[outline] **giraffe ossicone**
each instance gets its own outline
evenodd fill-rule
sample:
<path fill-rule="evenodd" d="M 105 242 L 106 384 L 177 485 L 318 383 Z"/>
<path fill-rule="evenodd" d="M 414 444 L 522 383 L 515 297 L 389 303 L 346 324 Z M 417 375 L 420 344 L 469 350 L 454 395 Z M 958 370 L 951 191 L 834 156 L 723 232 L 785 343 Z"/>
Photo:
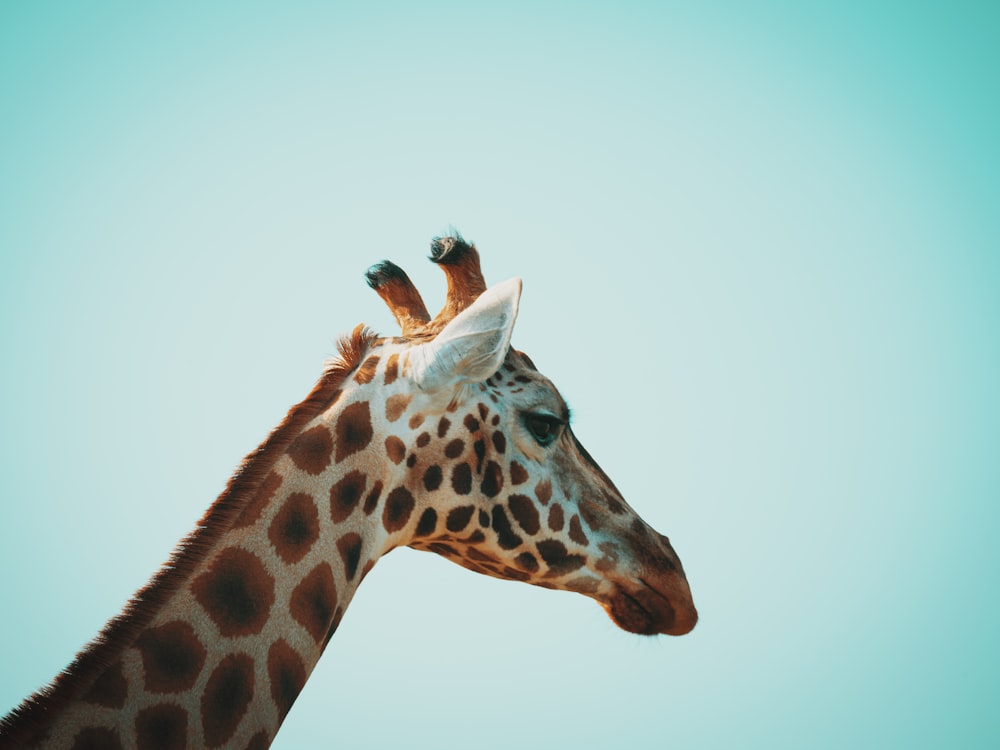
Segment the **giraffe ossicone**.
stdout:
<path fill-rule="evenodd" d="M 359 584 L 381 556 L 400 546 L 435 552 L 481 574 L 586 594 L 596 600 L 622 629 L 639 634 L 685 634 L 698 620 L 683 568 L 669 541 L 643 521 L 573 435 L 566 402 L 526 355 L 509 346 L 522 287 L 519 278 L 486 288 L 476 248 L 455 235 L 433 241 L 431 258 L 448 276 L 445 307 L 433 319 L 406 273 L 386 260 L 365 275 L 398 320 L 403 336 L 381 338 L 360 326 L 340 343 L 340 357 L 329 364 L 314 389 L 243 463 L 196 529 L 180 543 L 170 560 L 51 685 L 29 698 L 0 722 L 0 748 L 267 748 L 338 626 Z"/>

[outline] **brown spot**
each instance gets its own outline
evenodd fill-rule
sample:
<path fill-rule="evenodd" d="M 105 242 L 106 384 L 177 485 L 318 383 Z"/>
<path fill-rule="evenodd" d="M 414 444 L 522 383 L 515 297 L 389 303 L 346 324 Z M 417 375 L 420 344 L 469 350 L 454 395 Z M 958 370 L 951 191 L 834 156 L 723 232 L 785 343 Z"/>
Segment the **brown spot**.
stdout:
<path fill-rule="evenodd" d="M 463 440 L 455 438 L 445 446 L 445 456 L 451 459 L 457 458 L 464 452 L 464 444 Z"/>
<path fill-rule="evenodd" d="M 404 487 L 398 487 L 389 492 L 383 513 L 383 525 L 390 534 L 403 528 L 409 520 L 415 506 L 415 499 L 409 490 Z"/>
<path fill-rule="evenodd" d="M 552 494 L 552 488 L 550 480 L 543 480 L 536 485 L 535 490 L 535 494 L 539 501 L 544 505 L 548 503 Z"/>
<path fill-rule="evenodd" d="M 272 470 L 261 483 L 256 493 L 246 506 L 234 524 L 234 528 L 241 528 L 255 523 L 266 506 L 282 483 L 282 477 Z"/>
<path fill-rule="evenodd" d="M 591 529 L 596 531 L 600 529 L 602 525 L 602 516 L 601 512 L 596 505 L 585 501 L 579 504 L 579 511 L 584 520 Z"/>
<path fill-rule="evenodd" d="M 536 535 L 540 529 L 540 521 L 539 514 L 533 501 L 525 495 L 517 494 L 512 494 L 507 501 L 512 514 L 518 523 L 525 532 L 530 535 Z"/>
<path fill-rule="evenodd" d="M 122 750 L 122 745 L 116 730 L 100 727 L 91 727 L 81 730 L 76 734 L 71 750 Z"/>
<path fill-rule="evenodd" d="M 435 531 L 437 520 L 437 514 L 434 508 L 426 508 L 421 515 L 415 531 L 415 536 L 423 537 L 431 535 Z"/>
<path fill-rule="evenodd" d="M 306 671 L 302 660 L 296 651 L 283 639 L 278 639 L 269 649 L 267 659 L 267 668 L 270 685 L 270 692 L 278 711 L 278 721 L 282 722 L 306 682 Z"/>
<path fill-rule="evenodd" d="M 505 452 L 506 444 L 506 439 L 503 433 L 499 431 L 494 431 L 491 436 L 492 441 L 497 452 L 501 454 Z"/>
<path fill-rule="evenodd" d="M 362 472 L 354 470 L 348 473 L 330 488 L 330 500 L 331 518 L 336 523 L 340 523 L 349 517 L 357 506 L 367 487 L 367 478 Z"/>
<path fill-rule="evenodd" d="M 501 468 L 495 461 L 489 461 L 486 467 L 480 489 L 487 497 L 492 498 L 496 497 L 503 488 L 503 473 Z"/>
<path fill-rule="evenodd" d="M 267 620 L 274 601 L 274 581 L 257 557 L 243 549 L 229 548 L 222 551 L 211 564 L 208 570 L 195 579 L 191 587 L 194 596 L 218 627 L 221 634 L 226 637 L 254 634 L 260 632 Z"/>
<path fill-rule="evenodd" d="M 600 586 L 600 581 L 587 575 L 583 575 L 569 580 L 562 584 L 563 588 L 584 594 L 593 594 L 597 592 Z"/>
<path fill-rule="evenodd" d="M 365 578 L 371 571 L 374 568 L 376 560 L 371 559 L 367 561 L 362 569 L 359 580 L 359 583 L 365 579 Z"/>
<path fill-rule="evenodd" d="M 135 717 L 136 744 L 139 748 L 154 750 L 184 750 L 187 746 L 187 711 L 175 704 L 159 704 L 141 710 Z"/>
<path fill-rule="evenodd" d="M 406 464 L 408 468 L 412 468 L 416 465 L 417 461 L 417 456 L 414 454 L 410 454 L 407 458 Z"/>
<path fill-rule="evenodd" d="M 615 568 L 615 561 L 606 556 L 603 556 L 596 561 L 595 566 L 596 570 L 602 573 L 607 573 Z"/>
<path fill-rule="evenodd" d="M 620 553 L 618 548 L 612 542 L 604 542 L 597 545 L 603 556 L 597 561 L 596 566 L 598 571 L 605 573 L 617 566 L 620 558 Z"/>
<path fill-rule="evenodd" d="M 564 515 L 563 510 L 560 504 L 554 503 L 549 511 L 548 518 L 548 525 L 551 530 L 557 532 L 562 530 L 564 526 Z"/>
<path fill-rule="evenodd" d="M 499 545 L 506 550 L 510 550 L 517 547 L 522 543 L 522 539 L 514 533 L 504 509 L 502 505 L 495 505 L 492 510 L 492 528 L 497 532 Z"/>
<path fill-rule="evenodd" d="M 442 417 L 438 425 L 437 432 L 437 436 L 442 439 L 446 434 L 451 425 L 450 421 L 446 417 Z"/>
<path fill-rule="evenodd" d="M 379 361 L 379 356 L 372 355 L 366 359 L 357 371 L 354 377 L 355 381 L 360 384 L 366 384 L 371 382 L 375 375 Z"/>
<path fill-rule="evenodd" d="M 585 562 L 584 556 L 577 554 L 569 554 L 567 549 L 563 543 L 557 540 L 550 539 L 538 542 L 536 546 L 540 555 L 549 567 L 549 575 L 558 576 L 567 574 L 583 566 Z"/>
<path fill-rule="evenodd" d="M 416 444 L 418 448 L 426 447 L 429 443 L 431 438 L 429 432 L 423 432 L 416 438 Z"/>
<path fill-rule="evenodd" d="M 491 425 L 495 427 L 499 425 L 500 421 L 500 415 L 498 414 L 494 414 L 491 420 Z"/>
<path fill-rule="evenodd" d="M 252 737 L 244 750 L 266 750 L 270 747 L 271 739 L 267 730 L 261 730 Z"/>
<path fill-rule="evenodd" d="M 518 555 L 515 559 L 515 563 L 520 567 L 529 572 L 536 572 L 539 567 L 537 560 L 530 552 L 525 552 Z"/>
<path fill-rule="evenodd" d="M 324 641 L 323 647 L 324 649 L 337 630 L 342 619 L 344 612 L 342 607 L 338 606 L 334 613 L 333 618 Z"/>
<path fill-rule="evenodd" d="M 479 525 L 485 528 L 490 525 L 490 521 L 489 514 L 485 510 L 481 509 L 479 511 Z"/>
<path fill-rule="evenodd" d="M 425 471 L 423 478 L 423 482 L 424 486 L 427 491 L 434 491 L 439 488 L 443 480 L 443 474 L 439 465 L 430 465 Z"/>
<path fill-rule="evenodd" d="M 478 544 L 485 541 L 485 534 L 481 530 L 477 529 L 468 536 L 466 541 L 471 544 Z"/>
<path fill-rule="evenodd" d="M 624 504 L 616 498 L 609 494 L 605 494 L 605 499 L 609 509 L 615 514 L 620 515 L 627 513 Z"/>
<path fill-rule="evenodd" d="M 451 485 L 456 494 L 463 495 L 467 495 L 471 492 L 472 484 L 472 475 L 470 466 L 467 463 L 463 462 L 455 465 L 452 471 Z"/>
<path fill-rule="evenodd" d="M 425 416 L 420 413 L 416 413 L 409 418 L 408 425 L 411 429 L 415 429 L 418 427 L 424 422 Z"/>
<path fill-rule="evenodd" d="M 526 469 L 521 464 L 516 461 L 512 461 L 510 467 L 510 477 L 512 485 L 520 485 L 527 481 L 529 477 Z"/>
<path fill-rule="evenodd" d="M 128 691 L 128 686 L 123 671 L 122 662 L 118 659 L 112 665 L 99 675 L 92 685 L 82 697 L 83 701 L 111 708 L 119 709 L 124 707 Z"/>
<path fill-rule="evenodd" d="M 345 458 L 367 447 L 373 436 L 373 431 L 369 405 L 366 401 L 351 404 L 344 408 L 336 424 L 336 453 L 335 459 L 338 464 Z"/>
<path fill-rule="evenodd" d="M 469 548 L 466 553 L 469 560 L 470 559 L 479 562 L 492 563 L 496 561 L 491 557 L 475 548 Z"/>
<path fill-rule="evenodd" d="M 489 413 L 489 409 L 486 405 L 482 403 L 478 403 L 477 407 L 480 418 L 483 422 L 485 422 Z"/>
<path fill-rule="evenodd" d="M 383 486 L 382 480 L 377 480 L 371 491 L 366 498 L 363 508 L 364 515 L 370 515 L 376 508 Z"/>
<path fill-rule="evenodd" d="M 248 708 L 254 692 L 254 667 L 252 659 L 247 654 L 238 653 L 225 656 L 210 676 L 201 699 L 201 721 L 206 746 L 217 747 L 227 742 L 235 732 Z"/>
<path fill-rule="evenodd" d="M 385 439 L 385 445 L 388 456 L 392 462 L 398 465 L 403 459 L 406 453 L 406 446 L 402 440 L 394 435 L 391 435 Z"/>
<path fill-rule="evenodd" d="M 207 653 L 190 623 L 182 621 L 172 621 L 160 626 L 143 631 L 135 642 L 141 656 L 146 690 L 151 693 L 176 693 L 190 689 L 203 668 Z"/>
<path fill-rule="evenodd" d="M 569 527 L 569 535 L 571 540 L 582 546 L 588 546 L 589 540 L 582 528 L 579 515 L 574 514 L 570 520 Z"/>
<path fill-rule="evenodd" d="M 277 553 L 286 564 L 291 564 L 299 561 L 306 555 L 319 536 L 319 521 L 317 508 L 313 497 L 305 493 L 298 492 L 292 494 L 274 516 L 268 532 L 269 538 Z"/>
<path fill-rule="evenodd" d="M 408 406 L 412 398 L 411 394 L 398 394 L 388 397 L 386 401 L 385 411 L 386 417 L 389 422 L 394 422 L 400 418 Z"/>
<path fill-rule="evenodd" d="M 454 508 L 447 514 L 446 528 L 451 532 L 458 532 L 464 530 L 468 525 L 472 517 L 475 509 L 472 505 Z"/>
<path fill-rule="evenodd" d="M 394 353 L 389 356 L 387 362 L 384 381 L 384 385 L 388 386 L 396 380 L 398 376 L 398 363 L 399 355 Z"/>
<path fill-rule="evenodd" d="M 294 619 L 306 629 L 318 643 L 322 640 L 326 633 L 338 600 L 332 569 L 328 563 L 322 561 L 306 575 L 293 591 L 290 598 L 290 611 Z"/>
<path fill-rule="evenodd" d="M 333 439 L 328 428 L 324 425 L 317 425 L 302 433 L 294 440 L 288 450 L 288 454 L 299 468 L 312 475 L 318 475 L 329 465 L 333 447 Z"/>
<path fill-rule="evenodd" d="M 345 567 L 345 575 L 348 580 L 353 580 L 360 562 L 362 547 L 362 539 L 360 535 L 352 532 L 345 535 L 337 541 L 337 547 Z"/>
<path fill-rule="evenodd" d="M 501 571 L 501 575 L 505 578 L 520 581 L 525 581 L 529 580 L 531 576 L 526 572 L 512 568 L 508 566 L 504 566 Z"/>
<path fill-rule="evenodd" d="M 481 472 L 486 451 L 485 441 L 480 438 L 475 441 L 473 447 L 477 459 L 476 466 L 476 472 L 477 474 Z"/>
<path fill-rule="evenodd" d="M 464 567 L 475 572 L 488 576 L 497 577 L 498 575 L 495 567 L 482 563 L 476 563 L 466 559 L 459 559 L 458 562 Z M 446 554 L 442 552 L 441 554 Z"/>
<path fill-rule="evenodd" d="M 470 414 L 464 418 L 463 423 L 467 429 L 470 433 L 474 433 L 480 429 L 480 423 L 474 416 Z"/>

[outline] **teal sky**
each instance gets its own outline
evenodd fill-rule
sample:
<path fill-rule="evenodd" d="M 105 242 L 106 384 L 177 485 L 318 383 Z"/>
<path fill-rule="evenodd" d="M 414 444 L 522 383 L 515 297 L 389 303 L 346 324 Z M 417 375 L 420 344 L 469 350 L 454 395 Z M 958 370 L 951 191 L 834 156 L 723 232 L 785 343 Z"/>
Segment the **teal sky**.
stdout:
<path fill-rule="evenodd" d="M 481 577 L 426 553 L 394 551 L 366 581 L 273 747 L 568 748 L 993 748 L 1000 744 L 1000 547 L 994 539 L 1000 518 L 1000 9 L 989 2 L 653 3 L 27 3 L 0 7 L 0 508 L 0 714 L 53 677 L 146 580 L 201 515 L 239 462 L 310 388 L 337 337 L 362 321 L 391 334 L 395 323 L 361 276 L 367 265 L 388 257 L 406 268 L 434 310 L 443 300 L 444 280 L 426 259 L 428 239 L 454 225 L 479 246 L 489 282 L 521 275 L 525 289 L 514 341 L 555 381 L 573 408 L 576 432 L 632 505 L 677 547 L 703 618 L 690 636 L 649 640 L 619 632 L 590 599 Z"/>

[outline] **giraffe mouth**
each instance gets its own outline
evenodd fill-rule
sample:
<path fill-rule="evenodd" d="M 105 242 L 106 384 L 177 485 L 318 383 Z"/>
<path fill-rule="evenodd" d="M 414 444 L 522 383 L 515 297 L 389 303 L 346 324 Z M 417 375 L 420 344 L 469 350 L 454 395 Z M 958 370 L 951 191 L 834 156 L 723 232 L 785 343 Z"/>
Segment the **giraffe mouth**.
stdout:
<path fill-rule="evenodd" d="M 697 614 L 689 595 L 672 598 L 642 578 L 638 578 L 638 585 L 629 586 L 630 590 L 618 585 L 605 604 L 605 608 L 612 620 L 620 627 L 629 632 L 642 635 L 656 635 L 660 634 L 683 635 L 691 631 L 697 621 Z"/>

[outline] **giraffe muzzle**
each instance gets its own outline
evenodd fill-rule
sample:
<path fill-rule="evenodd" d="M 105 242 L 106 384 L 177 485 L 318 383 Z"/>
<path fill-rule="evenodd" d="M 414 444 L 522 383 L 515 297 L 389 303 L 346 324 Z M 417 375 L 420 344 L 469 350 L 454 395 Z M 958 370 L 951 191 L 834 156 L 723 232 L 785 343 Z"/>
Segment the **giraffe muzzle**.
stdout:
<path fill-rule="evenodd" d="M 603 605 L 612 619 L 620 628 L 633 633 L 647 635 L 667 634 L 679 636 L 689 633 L 697 623 L 698 614 L 693 602 L 692 594 L 681 564 L 667 537 L 653 531 L 656 542 L 654 554 L 648 549 L 638 570 L 626 579 L 614 581 L 614 589 Z"/>
<path fill-rule="evenodd" d="M 675 584 L 669 587 L 674 590 L 667 593 L 662 590 L 664 586 L 658 581 L 656 586 L 642 578 L 629 587 L 618 585 L 604 606 L 612 619 L 619 627 L 629 632 L 644 635 L 668 634 L 677 636 L 686 634 L 694 628 L 698 618 L 697 612 L 690 597 L 686 582 L 682 578 L 684 592 L 676 591 L 679 587 Z"/>

